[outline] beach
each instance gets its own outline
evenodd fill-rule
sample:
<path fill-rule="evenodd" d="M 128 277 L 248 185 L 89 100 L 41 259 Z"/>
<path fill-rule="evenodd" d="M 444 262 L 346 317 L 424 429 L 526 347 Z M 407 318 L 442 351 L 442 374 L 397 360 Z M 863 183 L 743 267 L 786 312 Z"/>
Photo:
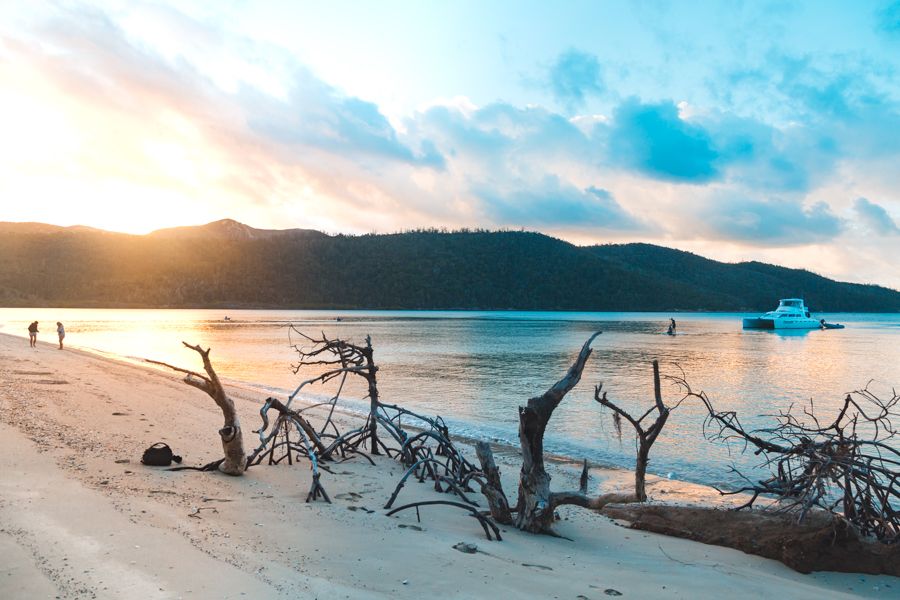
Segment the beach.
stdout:
<path fill-rule="evenodd" d="M 419 523 L 414 510 L 387 517 L 382 508 L 405 469 L 387 456 L 375 457 L 375 467 L 359 458 L 330 466 L 334 473 L 322 472 L 322 482 L 333 502 L 304 502 L 312 478 L 307 463 L 253 466 L 241 477 L 149 467 L 139 463 L 144 448 L 163 440 L 190 465 L 201 465 L 220 457 L 221 412 L 209 397 L 183 383 L 179 376 L 78 350 L 58 350 L 55 343 L 41 342 L 32 350 L 24 338 L 0 334 L 0 549 L 0 598 L 420 598 L 428 594 L 451 598 L 599 598 L 618 594 L 634 598 L 679 598 L 780 596 L 790 598 L 892 597 L 900 594 L 900 580 L 892 577 L 834 573 L 799 574 L 776 562 L 723 548 L 628 529 L 599 514 L 573 507 L 562 507 L 556 530 L 562 537 L 536 536 L 503 527 L 503 541 L 487 541 L 477 521 L 450 507 L 423 507 Z M 247 452 L 256 446 L 263 394 L 243 387 L 229 389 L 241 419 Z M 713 490 L 652 477 L 648 491 L 653 501 L 719 502 Z M 593 469 L 591 485 L 599 491 L 623 490 L 631 478 L 626 471 Z M 429 485 L 408 482 L 397 503 L 444 498 Z M 577 489 L 577 471 L 565 465 L 554 465 L 553 488 Z M 514 494 L 515 466 L 502 463 L 507 493 Z M 478 546 L 471 555 L 453 548 L 461 542 Z"/>

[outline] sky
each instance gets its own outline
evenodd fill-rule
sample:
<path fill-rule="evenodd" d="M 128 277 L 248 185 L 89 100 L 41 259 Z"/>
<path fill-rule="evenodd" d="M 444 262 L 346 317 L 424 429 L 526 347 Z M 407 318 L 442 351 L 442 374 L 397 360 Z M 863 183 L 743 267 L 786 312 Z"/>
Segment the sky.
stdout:
<path fill-rule="evenodd" d="M 391 232 L 423 227 L 533 229 L 580 244 L 647 241 L 727 261 L 756 260 L 811 270 L 836 279 L 900 287 L 900 50 L 900 0 L 847 2 L 687 1 L 369 1 L 49 2 L 8 0 L 0 4 L 0 221 L 34 221 L 135 233 L 231 218 L 259 228 L 311 228 L 333 233 Z"/>

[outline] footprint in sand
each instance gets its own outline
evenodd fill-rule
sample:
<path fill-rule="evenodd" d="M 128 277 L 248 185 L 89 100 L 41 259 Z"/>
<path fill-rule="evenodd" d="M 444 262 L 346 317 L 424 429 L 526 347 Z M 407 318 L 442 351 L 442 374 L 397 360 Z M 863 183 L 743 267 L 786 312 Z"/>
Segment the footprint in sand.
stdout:
<path fill-rule="evenodd" d="M 347 500 L 351 502 L 356 502 L 360 500 L 363 496 L 359 493 L 350 491 L 352 492 L 339 493 L 335 495 L 335 498 L 343 500 Z"/>

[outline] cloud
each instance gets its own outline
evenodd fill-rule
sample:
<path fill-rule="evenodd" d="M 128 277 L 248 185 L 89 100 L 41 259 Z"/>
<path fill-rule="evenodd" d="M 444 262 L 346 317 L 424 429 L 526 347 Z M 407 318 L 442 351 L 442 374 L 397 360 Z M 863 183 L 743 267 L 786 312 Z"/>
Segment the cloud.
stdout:
<path fill-rule="evenodd" d="M 419 153 L 401 141 L 393 127 L 374 104 L 340 92 L 276 49 L 256 44 L 250 53 L 243 39 L 230 42 L 248 53 L 280 65 L 286 93 L 283 97 L 261 90 L 254 78 L 255 66 L 235 54 L 227 39 L 208 32 L 206 36 L 207 51 L 219 49 L 220 62 L 230 63 L 235 74 L 225 87 L 207 71 L 205 57 L 172 52 L 167 56 L 134 39 L 121 25 L 99 10 L 84 8 L 67 11 L 39 27 L 40 43 L 29 44 L 28 57 L 53 77 L 56 85 L 71 94 L 131 115 L 138 113 L 151 120 L 162 109 L 177 111 L 208 130 L 261 138 L 267 142 L 292 147 L 295 154 L 302 145 L 341 156 L 370 157 L 440 167 L 443 158 L 423 139 Z M 200 23 L 192 23 L 182 14 L 169 10 L 153 14 L 161 27 L 169 26 L 193 32 L 205 29 Z"/>
<path fill-rule="evenodd" d="M 892 36 L 900 36 L 900 1 L 896 0 L 890 3 L 876 13 L 877 25 L 877 29 Z"/>
<path fill-rule="evenodd" d="M 833 214 L 829 206 L 823 202 L 817 202 L 806 208 L 802 202 L 782 198 L 762 200 L 744 196 L 719 194 L 712 197 L 709 201 L 701 203 L 693 210 L 692 214 L 698 229 L 711 236 L 720 239 L 736 240 L 755 245 L 797 245 L 831 241 L 844 230 L 843 222 Z"/>
<path fill-rule="evenodd" d="M 718 156 L 716 164 L 722 171 L 724 179 L 756 190 L 798 193 L 808 191 L 818 179 L 832 170 L 840 155 L 830 132 L 798 124 L 781 129 L 754 119 L 738 117 L 729 113 L 706 114 L 702 124 L 710 136 Z"/>
<path fill-rule="evenodd" d="M 854 55 L 798 55 L 773 51 L 767 54 L 765 66 L 752 70 L 735 70 L 723 75 L 730 92 L 729 98 L 741 97 L 762 113 L 767 122 L 778 123 L 781 130 L 794 136 L 805 135 L 811 140 L 816 139 L 841 156 L 862 157 L 882 156 L 886 153 L 900 153 L 900 137 L 893 134 L 900 125 L 900 104 L 893 83 L 899 74 L 891 64 Z"/>
<path fill-rule="evenodd" d="M 641 230 L 645 227 L 622 208 L 608 191 L 592 186 L 583 189 L 579 189 L 554 175 L 546 175 L 541 180 L 528 185 L 523 182 L 519 187 L 507 192 L 501 192 L 489 187 L 481 189 L 476 188 L 475 192 L 484 203 L 484 210 L 496 223 L 508 226 L 542 226 L 589 229 L 594 228 L 609 230 Z"/>
<path fill-rule="evenodd" d="M 900 228 L 888 213 L 883 207 L 864 198 L 860 197 L 854 202 L 854 209 L 857 213 L 861 221 L 872 231 L 880 235 L 900 235 Z"/>
<path fill-rule="evenodd" d="M 549 70 L 548 77 L 550 89 L 556 99 L 570 109 L 584 106 L 587 96 L 601 94 L 604 89 L 601 74 L 600 64 L 594 55 L 571 49 L 559 55 Z"/>
<path fill-rule="evenodd" d="M 677 182 L 696 183 L 706 183 L 720 178 L 721 173 L 717 164 L 719 157 L 709 133 L 701 126 L 695 125 L 680 118 L 677 106 L 671 102 L 644 104 L 634 98 L 625 101 L 616 109 L 609 135 L 608 159 L 612 162 L 634 169 L 641 173 L 659 179 Z"/>
<path fill-rule="evenodd" d="M 598 154 L 581 130 L 563 116 L 540 107 L 532 106 L 521 108 L 505 103 L 497 102 L 478 108 L 467 110 L 449 106 L 433 106 L 416 115 L 406 125 L 412 135 L 432 140 L 441 151 L 463 165 L 476 170 L 487 169 L 492 171 L 512 169 L 517 163 L 523 166 L 531 161 L 545 164 L 556 159 L 579 162 Z"/>
<path fill-rule="evenodd" d="M 248 87 L 243 88 L 239 99 L 247 116 L 247 122 L 252 131 L 273 141 L 292 146 L 309 146 L 343 156 L 375 157 L 386 160 L 394 160 L 439 168 L 444 166 L 444 159 L 429 140 L 423 140 L 420 152 L 416 152 L 407 144 L 399 140 L 397 132 L 375 104 L 355 97 L 344 95 L 315 77 L 305 68 L 297 66 L 293 71 L 288 99 L 282 100 Z"/>

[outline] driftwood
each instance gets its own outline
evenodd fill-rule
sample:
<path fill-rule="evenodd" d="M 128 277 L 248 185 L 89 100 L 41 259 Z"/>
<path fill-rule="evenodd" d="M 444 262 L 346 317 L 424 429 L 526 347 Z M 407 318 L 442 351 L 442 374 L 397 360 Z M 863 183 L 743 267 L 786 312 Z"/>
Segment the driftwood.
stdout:
<path fill-rule="evenodd" d="M 269 397 L 260 411 L 263 424 L 257 432 L 260 439 L 260 445 L 247 459 L 247 467 L 259 464 L 264 458 L 268 458 L 268 464 L 277 464 L 286 459 L 289 464 L 293 464 L 293 455 L 304 456 L 310 461 L 312 473 L 312 484 L 306 499 L 306 503 L 321 497 L 330 504 L 330 499 L 320 482 L 318 452 L 325 450 L 313 426 L 300 414 L 288 408 L 276 399 Z M 271 408 L 278 412 L 278 416 L 272 428 L 268 431 L 268 412 Z"/>
<path fill-rule="evenodd" d="M 484 474 L 464 456 L 455 445 L 442 418 L 425 416 L 396 405 L 381 402 L 377 381 L 378 366 L 375 362 L 371 338 L 367 336 L 363 345 L 327 336 L 323 333 L 316 337 L 308 335 L 291 326 L 289 335 L 298 339 L 292 345 L 300 360 L 292 367 L 295 374 L 303 370 L 318 369 L 319 373 L 301 383 L 289 397 L 284 409 L 298 416 L 309 409 L 327 407 L 328 413 L 325 424 L 316 432 L 325 447 L 317 449 L 319 460 L 334 460 L 359 455 L 373 461 L 360 451 L 367 446 L 371 454 L 384 454 L 407 467 L 384 508 L 391 508 L 409 479 L 413 478 L 421 482 L 432 481 L 435 491 L 454 494 L 460 501 L 426 501 L 407 504 L 391 512 L 438 503 L 462 508 L 476 513 L 490 540 L 492 530 L 497 533 L 495 522 L 479 512 L 477 502 L 468 497 L 473 482 L 482 483 Z M 356 376 L 365 379 L 369 409 L 365 425 L 343 432 L 333 418 L 348 376 Z M 334 381 L 339 385 L 329 401 L 294 410 L 290 408 L 292 400 L 307 386 L 327 384 Z"/>
<path fill-rule="evenodd" d="M 761 495 L 777 500 L 773 510 L 791 513 L 800 523 L 815 509 L 822 509 L 851 524 L 861 536 L 874 538 L 885 543 L 900 543 L 900 451 L 895 444 L 898 432 L 893 421 L 900 417 L 900 398 L 895 391 L 890 399 L 884 400 L 865 389 L 847 394 L 834 420 L 823 424 L 812 402 L 798 415 L 791 408 L 778 414 L 772 427 L 751 431 L 745 429 L 734 411 L 718 412 L 704 392 L 694 393 L 683 377 L 669 377 L 684 390 L 685 398 L 699 399 L 709 412 L 703 429 L 709 439 L 723 441 L 736 440 L 763 457 L 763 463 L 770 468 L 772 476 L 764 480 L 752 481 L 741 475 L 748 485 L 721 494 L 750 494 L 749 500 L 739 508 L 751 507 Z"/>
<path fill-rule="evenodd" d="M 658 364 L 654 361 L 654 379 L 655 405 L 639 418 L 634 418 L 609 400 L 598 385 L 595 389 L 595 398 L 600 404 L 613 410 L 615 415 L 626 418 L 635 427 L 639 442 L 635 494 L 609 493 L 596 496 L 588 495 L 589 464 L 585 459 L 578 490 L 554 492 L 550 489 L 550 475 L 545 471 L 543 455 L 543 440 L 547 425 L 555 409 L 580 380 L 591 351 L 591 344 L 601 332 L 597 332 L 587 340 L 566 375 L 541 395 L 530 399 L 526 405 L 519 408 L 519 435 L 522 457 L 516 507 L 510 510 L 489 444 L 478 443 L 477 450 L 482 469 L 482 492 L 487 499 L 492 517 L 499 522 L 511 524 L 527 532 L 551 534 L 556 508 L 562 505 L 573 505 L 598 511 L 611 503 L 643 502 L 647 498 L 644 489 L 644 479 L 649 458 L 649 450 L 667 421 L 671 409 L 663 404 L 660 389 Z M 642 423 L 655 410 L 658 414 L 656 420 L 645 429 Z"/>
<path fill-rule="evenodd" d="M 387 450 L 386 446 L 378 437 L 378 410 L 380 406 L 377 379 L 378 368 L 374 361 L 374 350 L 371 344 L 371 338 L 367 336 L 365 345 L 354 344 L 345 340 L 327 338 L 323 332 L 319 338 L 312 337 L 300 331 L 291 325 L 288 335 L 297 335 L 300 339 L 299 343 L 292 343 L 292 347 L 298 353 L 299 361 L 292 368 L 296 375 L 301 369 L 313 367 L 324 369 L 321 373 L 302 382 L 289 397 L 287 407 L 305 386 L 312 384 L 325 384 L 340 377 L 340 388 L 329 403 L 332 408 L 320 433 L 324 435 L 330 425 L 335 432 L 334 441 L 330 447 L 322 450 L 322 457 L 327 458 L 337 451 L 343 453 L 347 449 L 355 450 L 368 441 L 370 454 L 380 454 L 382 449 Z M 362 428 L 340 435 L 332 419 L 333 412 L 348 374 L 362 377 L 367 382 L 367 397 L 370 402 L 370 411 L 365 424 Z"/>
<path fill-rule="evenodd" d="M 150 360 L 146 361 L 163 366 L 186 375 L 183 381 L 187 384 L 200 390 L 209 395 L 221 409 L 224 417 L 224 426 L 218 431 L 224 452 L 224 459 L 217 465 L 220 471 L 229 475 L 237 476 L 242 474 L 246 468 L 246 456 L 244 451 L 242 431 L 233 401 L 227 395 L 209 359 L 210 349 L 203 350 L 199 345 L 191 345 L 183 341 L 184 346 L 199 353 L 204 364 L 205 375 L 157 361 Z"/>
<path fill-rule="evenodd" d="M 587 463 L 583 471 L 580 489 L 576 491 L 552 492 L 550 488 L 550 476 L 544 468 L 543 451 L 543 438 L 548 423 L 555 409 L 580 380 L 585 365 L 591 353 L 591 343 L 602 332 L 597 332 L 587 340 L 566 375 L 541 395 L 530 399 L 525 407 L 519 407 L 519 436 L 523 461 L 520 473 L 514 523 L 517 528 L 534 533 L 551 533 L 556 507 L 567 504 L 597 510 L 609 504 L 633 501 L 633 496 L 626 494 L 607 494 L 596 496 L 587 496 Z"/>
<path fill-rule="evenodd" d="M 554 495 L 550 489 L 550 476 L 544 468 L 543 449 L 543 440 L 546 427 L 555 409 L 568 393 L 580 380 L 584 367 L 591 352 L 590 345 L 601 332 L 597 332 L 586 341 L 574 363 L 569 369 L 566 375 L 540 396 L 529 399 L 527 405 L 519 407 L 519 436 L 522 453 L 522 463 L 519 481 L 515 523 L 517 528 L 532 532 L 549 532 L 554 518 L 554 511 L 560 500 L 579 493 L 566 493 Z"/>
<path fill-rule="evenodd" d="M 481 486 L 481 491 L 487 500 L 491 516 L 499 523 L 511 525 L 513 521 L 508 500 L 503 490 L 499 469 L 496 465 L 490 446 L 487 442 L 479 441 L 476 445 L 476 453 L 481 465 L 484 476 L 484 481 Z"/>
<path fill-rule="evenodd" d="M 603 406 L 612 410 L 617 425 L 616 429 L 621 435 L 620 420 L 624 419 L 631 424 L 635 431 L 638 445 L 635 472 L 635 500 L 642 503 L 647 499 L 645 482 L 650 450 L 667 421 L 671 410 L 675 408 L 677 404 L 671 408 L 667 407 L 662 399 L 659 368 L 658 361 L 654 360 L 652 364 L 653 368 L 654 394 L 654 405 L 636 419 L 626 411 L 608 399 L 606 392 L 602 392 L 602 384 L 595 387 L 595 400 Z M 655 420 L 645 428 L 643 423 L 655 410 L 657 414 Z"/>
<path fill-rule="evenodd" d="M 499 529 L 493 521 L 472 507 L 467 505 L 450 501 L 436 500 L 424 501 L 409 504 L 398 507 L 388 512 L 386 516 L 391 516 L 398 512 L 412 508 L 416 509 L 418 516 L 420 507 L 424 506 L 439 505 L 444 505 L 456 507 L 468 511 L 470 515 L 477 519 L 483 528 L 488 540 L 492 540 L 491 533 L 492 531 L 497 541 L 502 541 Z"/>
<path fill-rule="evenodd" d="M 324 369 L 318 375 L 302 382 L 290 397 L 286 407 L 304 387 L 311 384 L 323 384 L 339 379 L 338 392 L 327 402 L 297 410 L 298 414 L 316 406 L 329 405 L 329 414 L 325 425 L 319 432 L 320 437 L 329 441 L 320 452 L 324 459 L 356 452 L 367 444 L 371 454 L 385 454 L 400 461 L 408 467 L 420 462 L 430 479 L 436 479 L 439 474 L 436 464 L 442 464 L 441 473 L 467 489 L 471 475 L 479 471 L 462 455 L 451 440 L 447 426 L 440 417 L 428 417 L 398 406 L 381 402 L 376 377 L 379 368 L 375 363 L 371 338 L 367 337 L 364 344 L 357 344 L 344 340 L 325 336 L 313 337 L 301 332 L 292 326 L 290 332 L 300 338 L 300 342 L 292 344 L 300 359 L 293 367 L 295 373 L 311 368 Z M 362 427 L 341 432 L 332 417 L 347 375 L 362 377 L 366 383 L 369 411 L 366 422 Z M 422 461 L 432 457 L 435 461 Z"/>
<path fill-rule="evenodd" d="M 857 531 L 846 520 L 822 511 L 811 513 L 803 523 L 798 523 L 791 515 L 758 510 L 741 512 L 706 508 L 633 504 L 628 506 L 610 505 L 603 509 L 603 514 L 615 519 L 628 522 L 630 528 L 738 549 L 744 552 L 780 561 L 789 567 L 803 573 L 818 571 L 836 571 L 900 576 L 900 545 L 875 543 L 861 538 Z"/>

